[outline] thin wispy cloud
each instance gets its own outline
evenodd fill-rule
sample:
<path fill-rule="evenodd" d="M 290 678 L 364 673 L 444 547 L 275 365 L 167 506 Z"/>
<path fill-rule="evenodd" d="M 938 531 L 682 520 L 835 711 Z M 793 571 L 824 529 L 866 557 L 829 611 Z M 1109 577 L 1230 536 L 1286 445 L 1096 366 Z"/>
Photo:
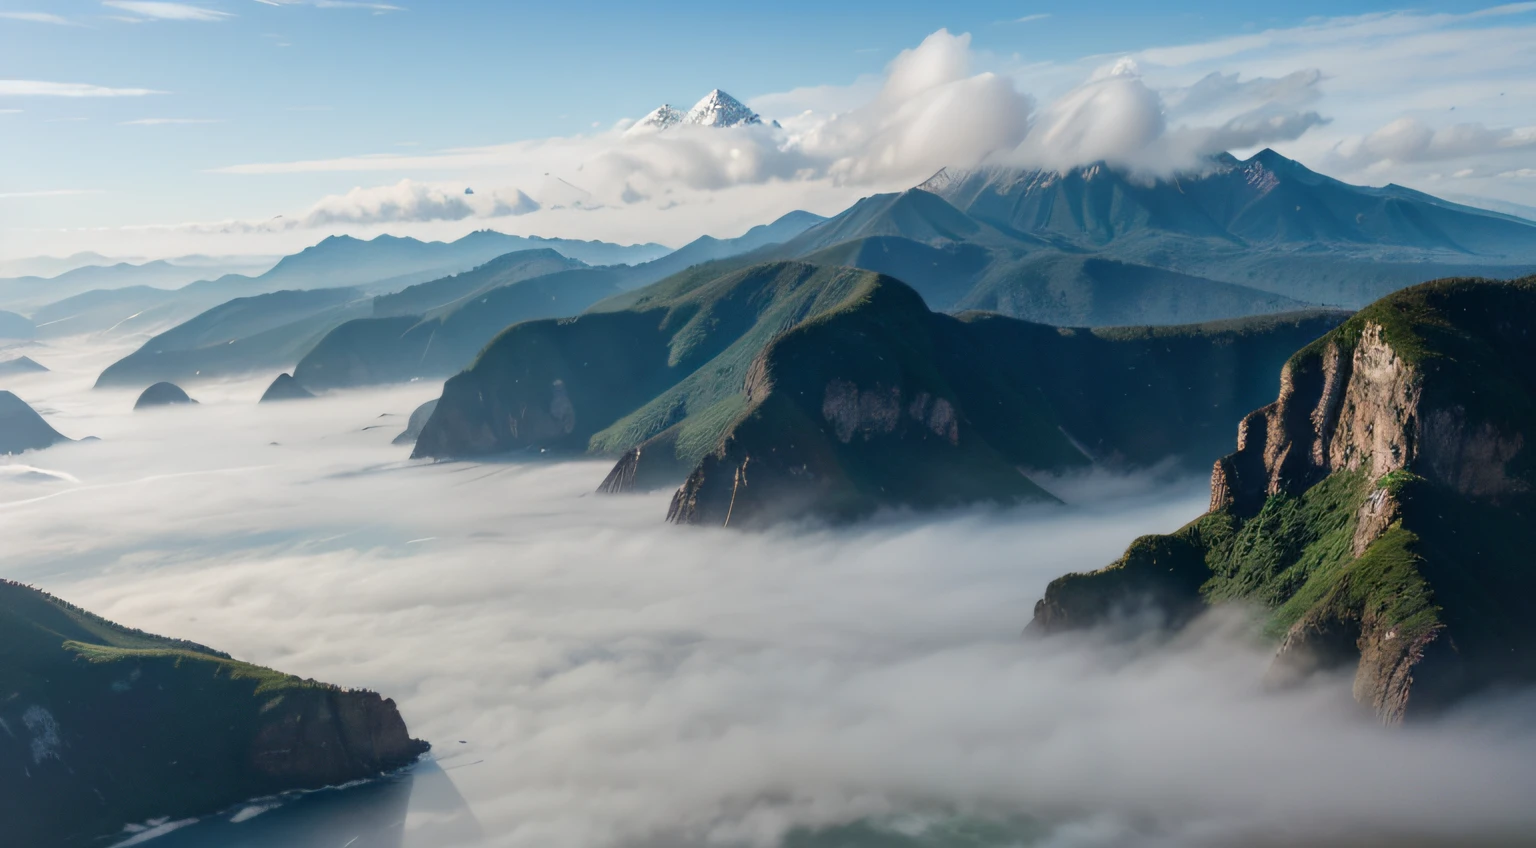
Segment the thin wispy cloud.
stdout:
<path fill-rule="evenodd" d="M 20 192 L 0 193 L 0 200 L 42 198 L 86 195 L 101 194 L 102 190 L 88 189 L 63 189 L 59 190 L 51 190 Z"/>
<path fill-rule="evenodd" d="M 141 88 L 120 88 L 90 84 L 32 80 L 0 79 L 0 96 L 46 96 L 80 98 L 103 97 L 134 97 L 169 93 L 164 91 Z"/>
<path fill-rule="evenodd" d="M 162 20 L 212 22 L 234 17 L 231 13 L 214 10 L 199 6 L 174 2 L 151 2 L 147 0 L 104 0 L 103 5 L 129 12 L 148 18 Z"/>
<path fill-rule="evenodd" d="M 1008 22 L 1011 23 L 1020 24 L 1043 20 L 1051 17 L 1051 13 L 1036 13 L 1019 17 Z"/>
<path fill-rule="evenodd" d="M 255 0 L 259 3 L 270 6 L 309 6 L 317 8 L 356 9 L 366 10 L 380 13 L 404 11 L 404 7 L 386 3 L 360 2 L 353 0 Z"/>
<path fill-rule="evenodd" d="M 0 18 L 21 21 L 66 26 L 77 26 L 76 22 L 62 16 L 50 13 L 18 11 L 20 12 L 0 12 Z"/>
<path fill-rule="evenodd" d="M 194 125 L 224 123 L 224 119 L 192 118 L 143 118 L 121 122 L 121 126 L 150 126 L 173 125 Z"/>

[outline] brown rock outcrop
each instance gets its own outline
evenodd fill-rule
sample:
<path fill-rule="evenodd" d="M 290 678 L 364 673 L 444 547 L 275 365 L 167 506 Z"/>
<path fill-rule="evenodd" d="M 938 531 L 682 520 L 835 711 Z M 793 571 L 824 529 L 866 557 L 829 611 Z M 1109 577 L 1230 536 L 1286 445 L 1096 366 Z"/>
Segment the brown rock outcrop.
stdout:
<path fill-rule="evenodd" d="M 431 747 L 425 742 L 411 738 L 394 702 L 373 692 L 318 688 L 301 694 L 284 696 L 263 710 L 271 719 L 259 729 L 251 745 L 250 758 L 254 769 L 285 784 L 315 787 L 338 784 L 407 766 Z"/>

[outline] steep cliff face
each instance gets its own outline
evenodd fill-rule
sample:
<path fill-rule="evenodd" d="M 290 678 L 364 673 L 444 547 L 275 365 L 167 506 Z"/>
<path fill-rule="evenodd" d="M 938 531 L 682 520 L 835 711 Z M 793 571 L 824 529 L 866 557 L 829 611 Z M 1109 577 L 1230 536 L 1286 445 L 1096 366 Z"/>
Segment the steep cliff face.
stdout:
<path fill-rule="evenodd" d="M 428 748 L 423 742 L 409 738 L 406 726 L 393 701 L 371 692 L 350 692 L 337 689 L 318 689 L 294 698 L 295 703 L 283 705 L 260 728 L 252 741 L 249 761 L 252 767 L 268 778 L 296 785 L 319 786 L 342 784 L 361 775 L 379 774 L 412 762 Z"/>
<path fill-rule="evenodd" d="M 22 845 L 94 845 L 129 824 L 163 816 L 178 818 L 208 814 L 250 798 L 296 789 L 313 789 L 369 777 L 413 763 L 429 746 L 410 737 L 395 704 L 373 692 L 342 689 L 241 663 L 207 647 L 122 628 L 30 588 L 12 583 L 0 583 L 0 740 L 0 815 L 8 836 Z"/>
<path fill-rule="evenodd" d="M 1453 280 L 1427 284 L 1385 298 L 1293 357 L 1283 369 L 1279 400 L 1247 416 L 1239 426 L 1237 451 L 1214 464 L 1209 513 L 1162 542 L 1140 541 L 1116 565 L 1088 575 L 1070 575 L 1050 585 L 1031 626 L 1044 631 L 1092 625 L 1147 601 L 1180 618 L 1209 603 L 1240 599 L 1270 609 L 1269 630 L 1278 643 L 1276 673 L 1279 680 L 1319 667 L 1354 664 L 1356 697 L 1390 723 L 1436 709 L 1477 687 L 1536 674 L 1529 650 L 1536 645 L 1536 625 L 1524 596 L 1536 583 L 1528 562 L 1536 463 L 1528 444 L 1536 419 L 1536 280 L 1508 282 Z M 1170 552 L 1160 562 L 1143 554 L 1159 543 Z"/>
<path fill-rule="evenodd" d="M 1331 327 L 1328 317 L 1291 318 L 1262 328 L 1172 328 L 1166 333 L 1069 331 L 990 316 L 954 318 L 929 312 L 902 290 L 877 291 L 853 308 L 785 333 L 764 351 L 750 371 L 742 393 L 746 408 L 713 451 L 697 464 L 674 497 L 668 519 L 687 524 L 747 526 L 807 515 L 836 522 L 888 507 L 920 509 L 1052 499 L 1031 477 L 1097 465 L 1132 469 L 1172 458 L 1211 458 L 1213 432 L 1237 418 L 1236 406 L 1264 384 L 1247 371 L 1276 337 L 1307 341 Z M 1224 374 L 1233 382 L 1219 387 L 1203 386 L 1196 377 Z M 1269 359 L 1271 368 L 1284 357 L 1278 350 Z"/>
<path fill-rule="evenodd" d="M 1042 414 L 1014 421 L 1014 439 L 1000 439 L 962 414 L 958 398 L 970 393 L 953 370 L 962 364 L 940 353 L 958 322 L 928 313 L 911 291 L 901 287 L 871 291 L 865 304 L 784 334 L 755 358 L 742 391 L 747 409 L 720 444 L 695 467 L 674 497 L 668 519 L 678 523 L 745 527 L 808 515 L 834 521 L 858 517 L 881 507 L 936 508 L 972 503 L 1054 499 L 1026 476 L 1025 469 L 1085 466 L 1089 460 Z"/>

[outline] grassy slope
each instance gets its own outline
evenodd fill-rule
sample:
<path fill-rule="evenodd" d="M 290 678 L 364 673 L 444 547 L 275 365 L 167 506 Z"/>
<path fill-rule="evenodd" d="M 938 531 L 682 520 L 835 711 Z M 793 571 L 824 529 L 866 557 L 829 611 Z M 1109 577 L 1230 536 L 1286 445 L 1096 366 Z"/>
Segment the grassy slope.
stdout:
<path fill-rule="evenodd" d="M 468 365 L 483 347 L 506 327 L 524 321 L 577 314 L 597 301 L 618 291 L 621 275 L 609 269 L 577 268 L 527 277 L 521 276 L 550 263 L 526 261 L 500 268 L 501 274 L 476 276 L 477 285 L 489 286 L 430 310 L 425 316 L 396 314 L 357 319 L 338 326 L 317 343 L 295 366 L 295 378 L 308 388 L 325 389 L 450 375 Z M 424 303 L 448 293 L 437 291 L 414 297 L 411 302 Z"/>
<path fill-rule="evenodd" d="M 175 817 L 209 812 L 250 797 L 295 787 L 251 768 L 251 742 L 266 721 L 308 699 L 327 696 L 341 690 L 238 661 L 204 646 L 124 628 L 28 587 L 0 581 L 0 717 L 9 733 L 0 738 L 0 813 L 9 834 L 24 844 L 82 844 L 123 824 L 163 815 Z M 34 742 L 47 736 L 41 708 L 57 730 L 56 744 L 39 749 Z"/>
<path fill-rule="evenodd" d="M 373 314 L 380 317 L 411 315 L 429 315 L 437 311 L 448 311 L 467 300 L 496 288 L 540 276 L 586 267 L 584 263 L 569 259 L 550 249 L 537 249 L 510 253 L 496 258 L 469 271 L 411 286 L 398 292 L 374 297 Z"/>

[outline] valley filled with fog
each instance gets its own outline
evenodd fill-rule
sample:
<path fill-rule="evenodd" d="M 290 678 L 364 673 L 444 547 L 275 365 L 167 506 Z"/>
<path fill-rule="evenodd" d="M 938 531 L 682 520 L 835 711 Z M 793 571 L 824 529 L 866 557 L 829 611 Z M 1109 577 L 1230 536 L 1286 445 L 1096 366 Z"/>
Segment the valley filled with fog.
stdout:
<path fill-rule="evenodd" d="M 594 495 L 609 464 L 517 458 L 491 463 L 410 461 L 409 447 L 391 444 L 412 409 L 438 392 L 435 382 L 342 392 L 304 403 L 255 405 L 271 375 L 192 386 L 198 405 L 132 413 L 133 392 L 89 389 L 97 373 L 123 350 L 56 345 L 33 353 L 54 371 L 12 379 L 10 387 L 70 438 L 100 437 L 9 458 L 0 482 L 7 574 L 125 625 L 205 643 L 257 664 L 390 696 L 432 752 L 411 774 L 379 785 L 245 804 L 199 822 L 162 822 L 123 835 L 132 844 L 289 846 L 1044 845 L 1414 844 L 1397 837 L 1506 845 L 1536 827 L 1527 789 L 1536 783 L 1536 739 L 1527 699 L 1486 698 L 1437 721 L 1389 731 L 1352 700 L 1346 676 L 1280 692 L 1263 685 L 1272 649 L 1248 638 L 1241 610 L 1214 615 L 1153 652 L 1150 639 L 1112 640 L 1102 633 L 1023 639 L 1032 606 L 1052 577 L 1111 563 L 1137 535 L 1171 530 L 1206 509 L 1206 480 L 1100 478 L 1050 482 L 1072 505 L 892 515 L 837 530 L 805 524 L 751 534 L 665 524 L 668 494 Z"/>

